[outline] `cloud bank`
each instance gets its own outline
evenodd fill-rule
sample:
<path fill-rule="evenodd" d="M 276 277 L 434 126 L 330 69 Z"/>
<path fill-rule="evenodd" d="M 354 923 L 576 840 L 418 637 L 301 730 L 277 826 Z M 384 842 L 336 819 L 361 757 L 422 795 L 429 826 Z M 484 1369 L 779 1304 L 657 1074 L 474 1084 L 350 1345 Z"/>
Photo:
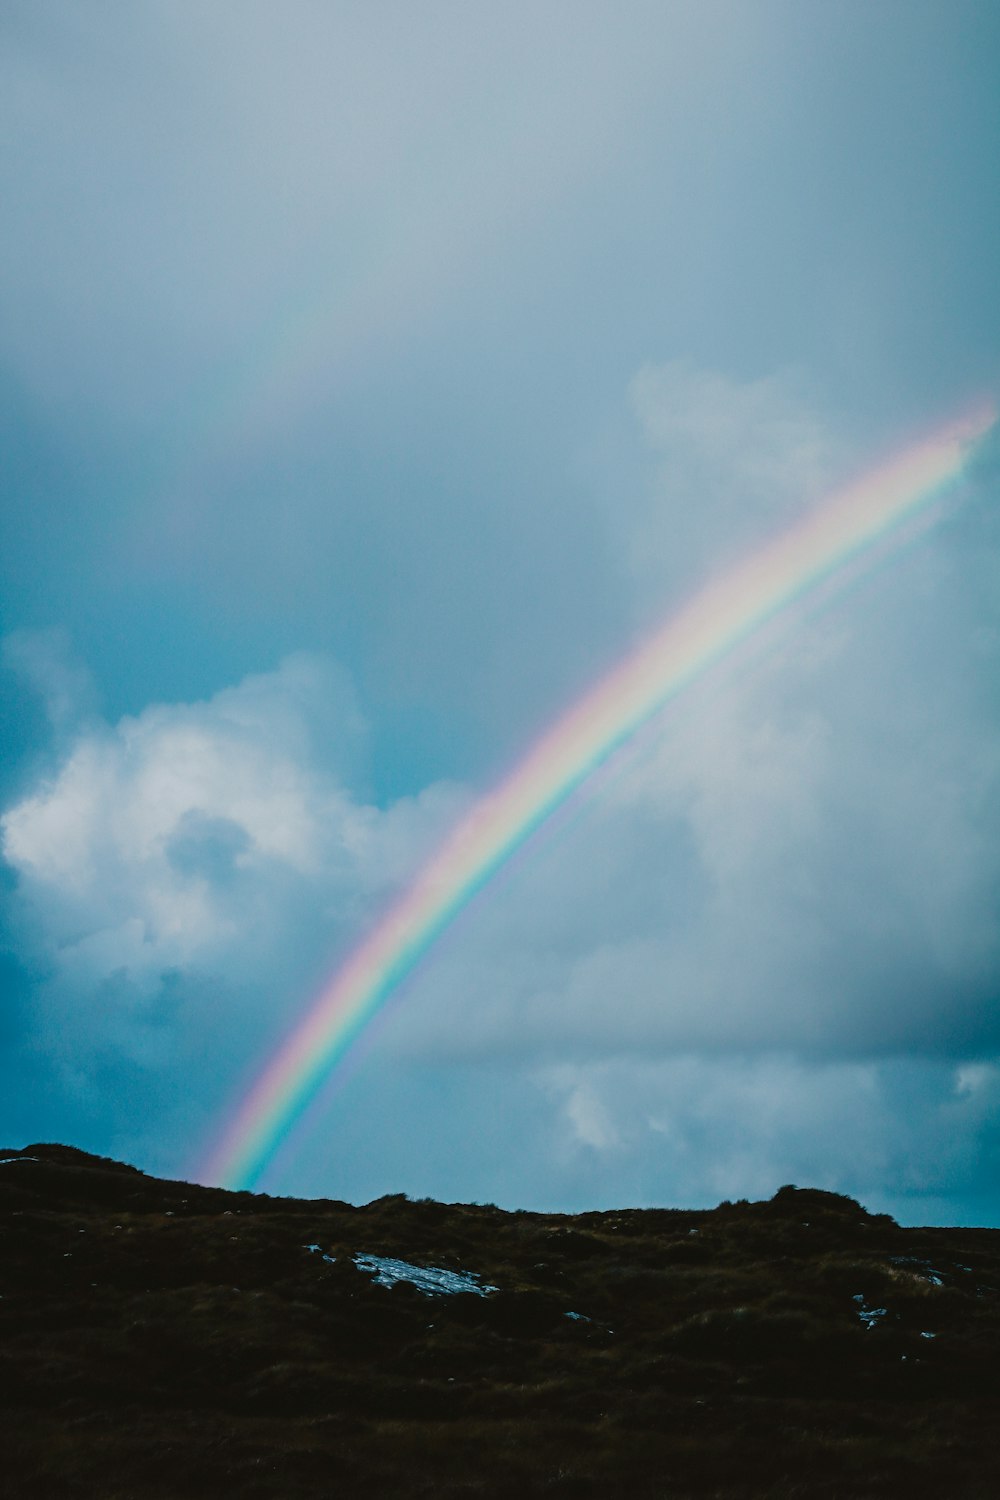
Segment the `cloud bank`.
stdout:
<path fill-rule="evenodd" d="M 282 1007 L 316 981 L 338 944 L 398 885 L 462 805 L 458 791 L 441 785 L 380 810 L 358 798 L 344 779 L 364 740 L 365 727 L 344 674 L 329 662 L 301 653 L 198 704 L 156 704 L 111 726 L 91 716 L 78 728 L 57 768 L 3 814 L 3 856 L 19 878 L 12 923 L 18 956 L 38 978 L 34 1023 L 66 1066 L 84 1073 L 109 1051 L 135 1065 L 196 1069 L 187 1086 L 204 1100 L 199 1048 L 204 1042 L 223 1049 L 216 1062 L 224 1077 L 249 1036 L 252 1046 L 284 1019 Z M 41 650 L 22 638 L 14 655 L 32 662 Z M 66 674 L 51 674 L 57 696 Z"/>
<path fill-rule="evenodd" d="M 998 1083 L 997 979 L 1000 974 L 1000 760 L 988 691 L 998 642 L 988 596 L 970 587 L 967 555 L 989 555 L 990 511 L 973 503 L 949 528 L 755 658 L 695 688 L 577 819 L 544 837 L 459 920 L 373 1035 L 354 1083 L 315 1114 L 281 1167 L 283 1187 L 363 1197 L 388 1189 L 470 1197 L 573 1207 L 613 1202 L 698 1201 L 768 1192 L 787 1179 L 852 1191 L 907 1217 L 983 1214 Z M 3 814 L 3 856 L 17 879 L 10 949 L 35 986 L 20 1045 L 43 1050 L 80 1101 L 119 1104 L 118 1136 L 151 1163 L 178 1171 L 320 980 L 468 803 L 471 789 L 440 784 L 380 806 L 364 795 L 369 734 L 346 673 L 326 658 L 300 653 L 201 702 L 156 703 L 111 725 L 97 717 L 85 678 L 48 639 L 19 636 L 7 654 L 47 695 L 59 738 L 50 766 Z M 639 619 L 653 595 L 786 521 L 844 460 L 842 443 L 783 378 L 742 383 L 677 364 L 643 369 L 631 389 L 648 465 L 646 486 L 608 519 L 609 567 L 634 580 Z M 154 1114 L 147 1128 L 136 1123 L 137 1098 Z"/>

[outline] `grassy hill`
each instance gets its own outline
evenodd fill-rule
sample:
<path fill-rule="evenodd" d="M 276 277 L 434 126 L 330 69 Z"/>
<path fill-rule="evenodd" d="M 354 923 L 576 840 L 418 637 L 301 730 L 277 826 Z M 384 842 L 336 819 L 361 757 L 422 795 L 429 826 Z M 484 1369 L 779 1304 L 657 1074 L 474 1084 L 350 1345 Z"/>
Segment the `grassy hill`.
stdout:
<path fill-rule="evenodd" d="M 1000 1230 L 904 1228 L 840 1195 L 787 1187 L 768 1202 L 724 1204 L 711 1211 L 633 1210 L 565 1216 L 385 1197 L 363 1207 L 234 1193 L 160 1180 L 62 1145 L 0 1151 L 0 1492 L 12 1497 L 178 1500 L 239 1496 L 284 1500 L 369 1497 L 604 1496 L 657 1500 L 917 1496 L 991 1500 L 1000 1492 Z"/>

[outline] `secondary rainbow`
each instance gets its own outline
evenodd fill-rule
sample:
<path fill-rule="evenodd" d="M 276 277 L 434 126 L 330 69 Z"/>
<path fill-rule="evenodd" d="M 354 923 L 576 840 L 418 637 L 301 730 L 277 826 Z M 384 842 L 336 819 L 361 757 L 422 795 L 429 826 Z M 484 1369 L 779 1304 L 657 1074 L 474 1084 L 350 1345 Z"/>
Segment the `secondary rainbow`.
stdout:
<path fill-rule="evenodd" d="M 789 529 L 711 582 L 551 726 L 509 774 L 464 817 L 396 903 L 351 954 L 294 1027 L 248 1091 L 200 1173 L 203 1178 L 245 1188 L 253 1184 L 359 1034 L 445 928 L 500 867 L 598 767 L 678 694 L 766 623 L 868 554 L 907 535 L 906 523 L 946 495 L 962 475 L 970 451 L 995 420 L 992 409 L 982 407 L 924 438 L 813 509 Z"/>

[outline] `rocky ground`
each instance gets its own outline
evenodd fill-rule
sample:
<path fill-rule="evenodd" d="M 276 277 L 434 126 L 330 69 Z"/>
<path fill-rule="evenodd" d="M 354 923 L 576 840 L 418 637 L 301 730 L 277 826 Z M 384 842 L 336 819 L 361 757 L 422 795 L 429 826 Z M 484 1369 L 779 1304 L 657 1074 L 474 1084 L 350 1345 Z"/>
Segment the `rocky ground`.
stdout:
<path fill-rule="evenodd" d="M 785 1187 L 769 1202 L 724 1204 L 712 1211 L 638 1210 L 563 1216 L 387 1197 L 366 1205 L 270 1198 L 157 1180 L 128 1167 L 56 1145 L 0 1151 L 0 1493 L 11 1497 L 194 1500 L 204 1497 L 351 1497 L 621 1496 L 662 1500 L 918 1496 L 992 1500 L 1000 1491 L 1000 1230 L 904 1228 L 842 1196 Z"/>

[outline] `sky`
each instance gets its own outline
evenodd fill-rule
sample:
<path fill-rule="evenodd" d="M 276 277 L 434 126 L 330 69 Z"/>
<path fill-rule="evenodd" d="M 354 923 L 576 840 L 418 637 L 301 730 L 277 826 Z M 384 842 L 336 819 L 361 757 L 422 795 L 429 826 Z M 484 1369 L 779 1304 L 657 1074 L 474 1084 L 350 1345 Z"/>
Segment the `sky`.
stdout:
<path fill-rule="evenodd" d="M 265 3 L 261 0 L 7 0 L 0 15 L 0 505 L 0 1141 L 62 1140 L 173 1177 L 195 1177 L 253 1080 L 321 988 L 464 814 L 574 701 L 698 588 L 885 456 L 1000 390 L 1000 13 L 992 0 L 584 0 Z M 280 1145 L 262 1188 L 363 1202 L 388 1192 L 556 1211 L 765 1197 L 787 1181 L 846 1193 L 907 1223 L 1000 1223 L 1000 441 L 992 433 L 945 515 L 745 662 L 705 677 L 578 808 L 489 884 L 365 1033 L 345 1073 Z"/>

